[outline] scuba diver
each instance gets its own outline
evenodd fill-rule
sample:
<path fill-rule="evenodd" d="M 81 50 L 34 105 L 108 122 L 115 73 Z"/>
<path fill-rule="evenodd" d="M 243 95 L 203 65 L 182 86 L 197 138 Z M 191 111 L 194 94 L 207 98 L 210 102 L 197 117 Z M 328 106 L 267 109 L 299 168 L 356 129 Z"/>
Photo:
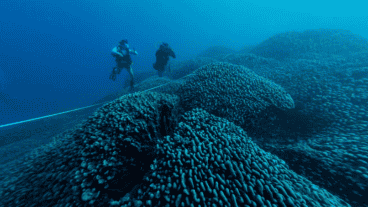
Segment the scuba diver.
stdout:
<path fill-rule="evenodd" d="M 115 81 L 116 77 L 116 75 L 120 73 L 123 68 L 126 68 L 129 73 L 131 78 L 130 85 L 131 89 L 135 88 L 134 87 L 134 77 L 133 73 L 132 64 L 133 63 L 130 55 L 132 54 L 134 55 L 138 55 L 138 52 L 129 48 L 128 42 L 126 39 L 122 39 L 124 40 L 121 40 L 118 46 L 113 48 L 112 51 L 112 56 L 116 58 L 115 59 L 117 66 L 113 68 L 110 78 L 111 80 Z"/>
<path fill-rule="evenodd" d="M 176 55 L 168 44 L 168 43 L 163 42 L 160 46 L 158 50 L 156 52 L 156 61 L 153 65 L 153 68 L 157 70 L 158 72 L 159 77 L 162 77 L 165 70 L 165 66 L 166 66 L 169 60 L 169 56 L 176 58 Z M 169 69 L 170 72 L 170 66 L 168 69 Z"/>

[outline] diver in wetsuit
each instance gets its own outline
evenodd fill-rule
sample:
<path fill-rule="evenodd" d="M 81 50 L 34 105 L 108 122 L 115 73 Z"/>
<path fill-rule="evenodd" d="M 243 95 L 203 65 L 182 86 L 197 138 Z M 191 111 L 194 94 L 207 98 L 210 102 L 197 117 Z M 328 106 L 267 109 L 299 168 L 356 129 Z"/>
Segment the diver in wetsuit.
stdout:
<path fill-rule="evenodd" d="M 153 65 L 153 68 L 157 70 L 158 72 L 159 77 L 162 77 L 165 70 L 165 66 L 166 66 L 169 60 L 169 56 L 176 58 L 176 55 L 168 44 L 163 42 L 160 46 L 158 50 L 156 52 L 156 61 Z M 170 66 L 169 69 L 170 71 Z"/>
<path fill-rule="evenodd" d="M 133 63 L 130 55 L 132 54 L 134 55 L 138 55 L 138 52 L 129 48 L 128 42 L 126 39 L 122 39 L 124 40 L 121 40 L 118 46 L 113 48 L 112 53 L 112 54 L 115 58 L 115 59 L 117 66 L 113 68 L 110 78 L 111 80 L 115 81 L 117 73 L 119 75 L 121 71 L 124 67 L 129 73 L 131 78 L 130 85 L 131 89 L 135 88 L 134 87 L 134 76 L 132 67 L 132 63 Z"/>

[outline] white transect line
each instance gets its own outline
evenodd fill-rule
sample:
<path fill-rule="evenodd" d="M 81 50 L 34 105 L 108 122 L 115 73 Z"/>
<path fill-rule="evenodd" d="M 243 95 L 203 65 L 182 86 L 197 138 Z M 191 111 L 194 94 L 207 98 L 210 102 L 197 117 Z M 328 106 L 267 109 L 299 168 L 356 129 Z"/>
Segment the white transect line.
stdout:
<path fill-rule="evenodd" d="M 39 117 L 27 120 L 16 122 L 11 123 L 3 125 L 0 125 L 0 129 L 1 128 L 18 124 L 34 121 L 51 117 L 63 114 L 69 113 L 71 112 L 80 110 L 93 107 L 94 106 L 101 105 L 112 101 L 107 101 L 105 102 L 96 104 L 88 106 L 75 109 L 58 113 L 44 116 L 43 117 Z M 190 74 L 175 80 L 173 80 L 167 83 L 151 88 L 141 91 L 137 91 L 139 92 L 143 92 L 151 90 L 156 88 L 161 87 L 170 83 L 174 81 L 176 81 L 191 75 L 193 74 Z M 127 95 L 123 95 L 122 97 L 129 95 L 130 94 L 125 94 Z M 135 93 L 137 93 L 136 91 Z"/>
<path fill-rule="evenodd" d="M 88 108 L 101 104 L 104 104 L 102 103 L 98 103 L 100 104 L 96 104 L 84 107 L 71 110 L 58 113 L 44 116 L 43 117 L 39 117 L 31 119 L 18 122 L 8 123 L 10 124 L 1 125 L 0 128 L 14 125 L 24 123 L 33 121 L 42 119 L 51 117 L 63 114 L 69 113 L 71 112 L 80 110 Z M 105 101 L 104 103 L 106 103 Z"/>

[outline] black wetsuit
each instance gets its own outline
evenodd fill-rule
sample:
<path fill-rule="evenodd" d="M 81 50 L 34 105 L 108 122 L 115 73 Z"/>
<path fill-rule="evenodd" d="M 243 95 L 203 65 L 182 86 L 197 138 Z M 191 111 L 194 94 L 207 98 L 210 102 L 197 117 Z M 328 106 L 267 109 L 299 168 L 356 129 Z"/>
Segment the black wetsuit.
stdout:
<path fill-rule="evenodd" d="M 132 63 L 132 61 L 131 56 L 129 52 L 129 48 L 122 48 L 120 49 L 119 47 L 119 52 L 122 53 L 121 49 L 122 50 L 126 50 L 126 52 L 124 56 L 122 57 L 118 55 L 115 56 L 115 60 L 118 68 L 130 68 L 130 66 Z"/>
<path fill-rule="evenodd" d="M 158 73 L 161 78 L 163 73 L 167 64 L 169 60 L 169 56 L 176 58 L 176 56 L 172 49 L 170 47 L 166 46 L 162 46 L 157 50 L 156 55 L 156 61 L 153 65 L 154 69 L 158 70 Z"/>

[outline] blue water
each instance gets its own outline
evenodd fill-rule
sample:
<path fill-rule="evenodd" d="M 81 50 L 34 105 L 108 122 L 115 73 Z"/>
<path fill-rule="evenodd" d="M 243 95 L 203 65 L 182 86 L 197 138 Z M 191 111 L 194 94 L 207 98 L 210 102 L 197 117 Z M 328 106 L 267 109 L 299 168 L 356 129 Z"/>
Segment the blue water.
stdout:
<path fill-rule="evenodd" d="M 124 80 L 128 78 L 127 73 L 122 73 L 115 82 L 108 79 L 111 69 L 115 63 L 110 54 L 111 49 L 123 38 L 128 39 L 130 46 L 135 48 L 140 54 L 133 58 L 135 73 L 153 70 L 154 54 L 160 41 L 167 41 L 175 51 L 178 61 L 189 59 L 210 46 L 220 45 L 239 50 L 247 44 L 256 44 L 275 34 L 289 30 L 298 31 L 306 29 L 329 28 L 344 28 L 367 38 L 367 15 L 363 5 L 349 2 L 345 5 L 332 1 L 322 4 L 318 1 L 308 1 L 308 3 L 282 3 L 275 1 L 143 1 L 64 1 L 4 0 L 0 5 L 0 125 L 24 120 L 86 106 L 109 94 L 121 90 Z"/>

